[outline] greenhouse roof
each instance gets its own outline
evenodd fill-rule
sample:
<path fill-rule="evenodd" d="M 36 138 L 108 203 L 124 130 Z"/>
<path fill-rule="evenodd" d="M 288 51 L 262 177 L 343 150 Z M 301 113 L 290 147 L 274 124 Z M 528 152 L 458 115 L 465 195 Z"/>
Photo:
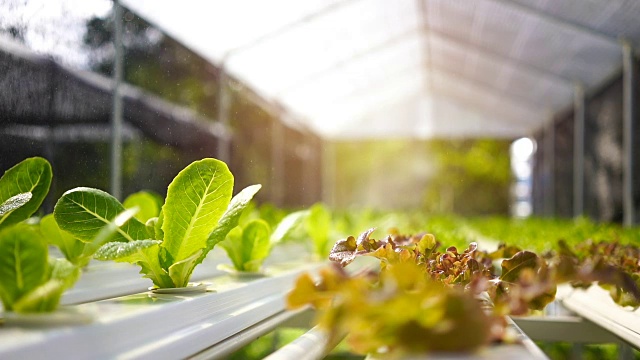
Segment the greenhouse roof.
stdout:
<path fill-rule="evenodd" d="M 572 105 L 576 85 L 589 92 L 620 73 L 624 39 L 633 46 L 640 43 L 640 2 L 633 0 L 471 0 L 463 1 L 441 0 L 277 0 L 266 2 L 258 0 L 218 1 L 123 0 L 124 5 L 252 87 L 264 97 L 282 105 L 320 135 L 331 138 L 428 137 L 438 136 L 509 137 L 527 135 L 539 128 L 555 113 Z"/>

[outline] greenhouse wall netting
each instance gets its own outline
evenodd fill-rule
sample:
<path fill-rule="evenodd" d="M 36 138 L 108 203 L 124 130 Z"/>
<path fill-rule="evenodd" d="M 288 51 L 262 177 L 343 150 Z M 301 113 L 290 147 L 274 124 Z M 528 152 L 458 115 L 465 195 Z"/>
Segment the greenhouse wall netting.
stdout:
<path fill-rule="evenodd" d="M 621 222 L 623 218 L 623 136 L 623 77 L 619 73 L 595 92 L 586 96 L 584 179 L 584 214 L 594 219 L 610 222 Z M 574 149 L 575 112 L 570 109 L 554 117 L 553 133 L 547 126 L 536 134 L 537 149 L 534 172 L 534 184 L 533 197 L 535 213 L 551 216 L 572 217 L 576 215 L 574 204 L 574 192 L 562 189 L 573 189 L 574 177 Z M 640 151 L 637 146 L 633 148 L 633 166 L 634 178 L 638 177 L 640 165 Z M 636 206 L 640 205 L 640 190 L 635 186 L 633 197 Z M 640 130 L 637 126 L 633 128 L 633 136 L 640 136 Z M 636 87 L 640 86 L 640 82 L 636 79 Z M 637 60 L 634 67 L 638 68 Z"/>
<path fill-rule="evenodd" d="M 238 187 L 272 178 L 273 184 L 265 182 L 266 191 L 258 197 L 283 206 L 303 206 L 320 200 L 320 151 L 318 137 L 302 129 L 279 123 L 281 111 L 269 106 L 249 89 L 232 79 L 225 85 L 230 89 L 231 115 L 228 129 L 213 120 L 217 118 L 218 69 L 138 17 L 127 12 L 125 56 L 125 80 L 129 83 L 124 90 L 124 143 L 123 194 L 129 194 L 143 188 L 164 193 L 169 180 L 180 169 L 195 159 L 219 154 L 219 138 L 233 136 L 231 168 L 238 174 Z M 87 22 L 84 38 L 89 68 L 80 70 L 29 50 L 14 40 L 6 39 L 0 43 L 0 66 L 4 75 L 0 81 L 4 89 L 11 89 L 0 94 L 0 105 L 2 120 L 2 149 L 1 168 L 7 169 L 26 157 L 39 155 L 51 159 L 55 171 L 62 171 L 74 175 L 54 181 L 51 199 L 59 197 L 67 189 L 83 184 L 109 189 L 109 146 L 113 83 L 108 77 L 112 71 L 113 61 L 110 50 L 112 27 L 109 17 L 96 17 Z M 274 155 L 284 159 L 275 174 Z M 299 173 L 297 181 L 284 181 L 285 168 L 289 177 Z M 49 212 L 53 205 L 50 199 L 46 204 Z M 277 136 L 278 147 L 275 151 L 273 143 Z"/>

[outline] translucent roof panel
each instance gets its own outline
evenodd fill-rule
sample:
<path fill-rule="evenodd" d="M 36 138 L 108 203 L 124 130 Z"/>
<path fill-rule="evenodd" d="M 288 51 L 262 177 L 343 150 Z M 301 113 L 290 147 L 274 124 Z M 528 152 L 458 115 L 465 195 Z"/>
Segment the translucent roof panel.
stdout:
<path fill-rule="evenodd" d="M 306 81 L 282 90 L 280 97 L 285 104 L 310 117 L 314 111 L 322 110 L 332 106 L 337 102 L 343 102 L 347 99 L 365 95 L 370 91 L 376 92 L 381 88 L 388 87 L 395 79 L 407 77 L 414 79 L 424 71 L 424 63 L 422 51 L 423 42 L 421 37 L 413 35 L 379 48 L 362 56 L 353 58 L 336 66 L 329 70 L 315 75 Z"/>
<path fill-rule="evenodd" d="M 509 123 L 515 123 L 533 130 L 540 125 L 541 120 L 547 117 L 543 109 L 537 108 L 523 102 L 517 102 L 513 100 L 505 100 L 506 94 L 489 91 L 485 88 L 468 82 L 462 77 L 456 76 L 449 74 L 435 73 L 432 80 L 433 91 L 437 94 L 442 94 L 455 99 L 462 103 L 466 104 L 470 109 L 476 109 L 487 114 L 493 114 L 494 117 L 508 120 Z"/>
<path fill-rule="evenodd" d="M 507 59 L 488 55 L 480 51 L 470 51 L 469 47 L 433 33 L 428 39 L 430 51 L 432 56 L 431 65 L 434 72 L 444 72 L 456 74 L 479 84 L 483 84 L 487 87 L 534 104 L 560 109 L 572 100 L 573 83 L 558 78 L 543 72 L 533 70 L 518 63 Z"/>
<path fill-rule="evenodd" d="M 317 17 L 279 36 L 263 42 L 253 47 L 232 55 L 228 60 L 228 68 L 243 79 L 250 80 L 263 92 L 270 95 L 276 94 L 286 87 L 303 81 L 318 71 L 351 58 L 355 55 L 376 47 L 376 46 L 418 27 L 418 18 L 415 7 L 415 0 L 400 0 L 392 2 L 384 0 L 353 1 L 336 11 Z"/>
<path fill-rule="evenodd" d="M 595 86 L 611 73 L 611 69 L 621 63 L 621 53 L 619 44 L 557 21 L 529 12 L 507 0 L 450 1 L 446 0 L 429 0 L 428 5 L 428 22 L 434 30 L 448 34 L 462 42 L 489 49 L 505 57 L 511 57 L 564 77 L 579 81 L 588 86 Z"/>
<path fill-rule="evenodd" d="M 341 131 L 336 131 L 332 133 L 332 138 L 354 139 L 355 138 L 386 138 L 409 137 L 419 137 L 425 131 L 419 131 L 424 125 L 428 132 L 428 123 L 431 117 L 430 109 L 431 105 L 428 100 L 421 95 L 419 91 L 415 92 L 403 96 L 372 107 L 369 112 L 354 114 L 349 122 L 344 125 Z"/>
<path fill-rule="evenodd" d="M 268 1 L 250 0 L 218 1 L 184 0 L 178 2 L 171 0 L 121 0 L 126 7 L 159 26 L 169 34 L 213 61 L 217 62 L 231 51 L 250 46 L 258 40 L 270 34 L 278 33 L 289 24 L 294 24 L 303 19 L 321 16 L 326 12 L 331 12 L 353 1 L 337 0 L 272 0 Z"/>
<path fill-rule="evenodd" d="M 364 127 L 355 122 L 369 113 L 373 113 L 390 104 L 401 102 L 404 98 L 411 97 L 423 91 L 425 81 L 420 71 L 406 71 L 403 76 L 393 77 L 393 81 L 385 82 L 384 86 L 378 86 L 365 92 L 355 93 L 348 97 L 329 102 L 314 111 L 315 115 L 324 124 L 326 133 L 333 137 L 343 137 L 347 134 L 352 135 L 354 131 L 367 132 L 368 135 L 372 135 L 368 125 Z M 381 133 L 393 136 L 400 136 L 397 132 L 397 125 L 403 123 L 411 125 L 418 120 L 413 118 L 404 118 L 399 115 L 390 119 L 381 125 L 389 126 L 392 121 L 395 130 Z M 412 127 L 408 126 L 404 133 L 412 131 Z M 366 137 L 359 133 L 356 137 Z"/>
<path fill-rule="evenodd" d="M 637 0 L 619 0 L 597 1 L 571 0 L 512 0 L 525 7 L 529 7 L 571 24 L 576 24 L 590 29 L 612 39 L 621 38 L 626 38 L 637 46 L 640 45 L 640 9 Z"/>
<path fill-rule="evenodd" d="M 438 95 L 432 98 L 432 102 L 431 115 L 433 120 L 430 122 L 429 133 L 434 136 L 454 138 L 459 137 L 476 137 L 479 135 L 486 137 L 506 138 L 515 137 L 529 133 L 531 124 L 508 118 L 503 118 L 500 115 L 486 109 L 475 108 L 468 105 L 465 101 L 452 98 L 445 95 Z"/>
<path fill-rule="evenodd" d="M 287 112 L 324 137 L 442 136 L 506 136 L 525 135 L 543 125 L 555 112 L 572 105 L 574 84 L 581 83 L 588 89 L 596 87 L 620 69 L 622 57 L 619 39 L 624 37 L 636 45 L 640 44 L 640 1 L 622 0 L 599 1 L 589 0 L 333 0 L 215 1 L 123 0 L 124 4 L 253 88 L 266 99 L 283 105 Z"/>
<path fill-rule="evenodd" d="M 510 138 L 519 136 L 530 132 L 530 125 L 525 122 L 503 117 L 499 114 L 483 109 L 468 106 L 464 101 L 443 95 L 436 95 L 417 92 L 413 95 L 406 97 L 401 100 L 374 107 L 370 112 L 355 116 L 353 121 L 346 125 L 342 132 L 336 132 L 332 138 L 374 138 L 407 137 L 419 138 L 440 137 L 454 138 L 469 137 L 479 137 Z"/>

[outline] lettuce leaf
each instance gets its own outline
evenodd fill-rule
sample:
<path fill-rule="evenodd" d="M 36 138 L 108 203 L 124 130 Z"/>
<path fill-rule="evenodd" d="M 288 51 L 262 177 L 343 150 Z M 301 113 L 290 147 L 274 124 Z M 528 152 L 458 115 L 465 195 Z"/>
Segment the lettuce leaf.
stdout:
<path fill-rule="evenodd" d="M 156 194 L 148 191 L 140 191 L 130 195 L 124 200 L 123 205 L 125 209 L 138 208 L 139 210 L 135 216 L 141 223 L 146 223 L 150 219 L 158 216 L 161 208 L 163 199 Z"/>
<path fill-rule="evenodd" d="M 115 198 L 106 192 L 96 189 L 83 187 L 79 187 L 65 192 L 57 202 L 54 209 L 54 216 L 57 223 L 60 228 L 70 233 L 75 237 L 85 242 L 92 242 L 104 226 L 111 223 L 117 215 L 125 211 L 125 207 Z M 117 229 L 113 241 L 126 242 L 149 238 L 144 224 L 134 218 L 128 221 Z"/>
<path fill-rule="evenodd" d="M 207 247 L 207 239 L 226 209 L 231 199 L 233 188 L 233 177 L 225 163 L 215 159 L 204 159 L 192 163 L 179 173 L 169 186 L 166 201 L 163 207 L 164 219 L 162 226 L 164 234 L 163 248 L 167 251 L 174 263 L 190 257 L 196 252 Z"/>
<path fill-rule="evenodd" d="M 78 240 L 71 234 L 59 228 L 52 214 L 44 216 L 40 221 L 40 227 L 41 231 L 49 243 L 58 247 L 68 261 L 82 267 L 86 265 L 89 262 L 90 258 L 83 258 L 86 243 Z"/>
<path fill-rule="evenodd" d="M 220 245 L 226 252 L 231 260 L 236 270 L 248 272 L 258 272 L 260 269 L 265 258 L 269 255 L 270 249 L 270 235 L 271 231 L 269 225 L 263 220 L 257 219 L 248 223 L 244 229 L 237 227 L 232 230 L 227 237 Z"/>
<path fill-rule="evenodd" d="M 32 157 L 24 160 L 8 170 L 5 173 L 0 180 L 0 204 L 6 206 L 13 202 L 20 205 L 9 211 L 5 210 L 3 215 L 0 215 L 0 229 L 7 226 L 20 222 L 28 218 L 37 211 L 48 193 L 52 178 L 52 171 L 51 166 L 46 159 L 38 157 Z M 19 194 L 25 194 L 30 192 L 31 198 L 24 202 L 27 196 Z M 12 197 L 13 200 L 6 204 Z"/>
<path fill-rule="evenodd" d="M 17 224 L 0 231 L 0 274 L 0 296 L 6 310 L 13 311 L 14 304 L 23 296 L 44 282 L 48 273 L 48 250 L 46 242 L 34 226 L 23 224 Z"/>
<path fill-rule="evenodd" d="M 139 265 L 141 269 L 140 273 L 152 280 L 154 284 L 160 287 L 175 287 L 175 286 L 168 272 L 160 266 L 159 259 L 159 253 L 161 241 L 157 240 L 140 240 L 126 243 L 118 242 L 110 242 L 102 246 L 94 255 L 94 259 L 106 261 L 110 260 L 118 262 L 126 262 Z"/>

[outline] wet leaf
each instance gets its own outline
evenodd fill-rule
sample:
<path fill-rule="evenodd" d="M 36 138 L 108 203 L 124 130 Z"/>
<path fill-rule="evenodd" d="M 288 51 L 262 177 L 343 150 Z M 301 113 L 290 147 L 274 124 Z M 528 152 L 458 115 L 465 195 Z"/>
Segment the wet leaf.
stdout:
<path fill-rule="evenodd" d="M 6 171 L 0 180 L 0 207 L 5 207 L 4 214 L 0 214 L 0 229 L 7 226 L 20 222 L 28 218 L 38 210 L 48 193 L 52 179 L 52 171 L 51 166 L 46 159 L 39 157 L 32 157 L 24 160 Z M 27 192 L 32 196 L 27 200 L 28 195 Z"/>
<path fill-rule="evenodd" d="M 502 274 L 499 278 L 503 281 L 512 282 L 516 282 L 519 277 L 521 272 L 525 269 L 532 269 L 536 270 L 538 267 L 538 261 L 539 257 L 535 253 L 528 251 L 520 251 L 512 257 L 508 259 L 502 261 Z"/>
<path fill-rule="evenodd" d="M 346 266 L 352 262 L 356 258 L 357 248 L 357 244 L 356 239 L 352 236 L 348 236 L 346 239 L 340 240 L 334 245 L 330 252 L 329 257 L 331 261 L 339 263 L 342 267 Z"/>

